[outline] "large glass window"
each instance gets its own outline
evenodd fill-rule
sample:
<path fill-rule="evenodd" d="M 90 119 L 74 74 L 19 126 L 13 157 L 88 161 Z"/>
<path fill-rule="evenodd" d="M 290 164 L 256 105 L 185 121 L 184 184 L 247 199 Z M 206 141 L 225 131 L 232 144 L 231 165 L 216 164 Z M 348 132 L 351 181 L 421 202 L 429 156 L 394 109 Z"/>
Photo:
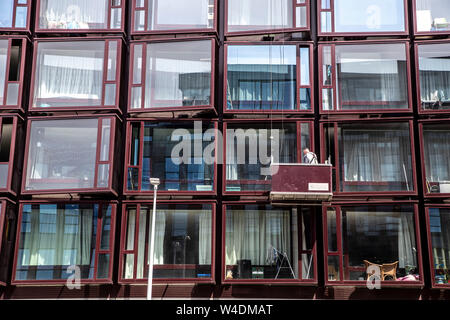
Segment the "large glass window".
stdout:
<path fill-rule="evenodd" d="M 423 124 L 423 151 L 426 179 L 426 193 L 450 193 L 450 164 L 448 160 L 450 155 L 450 129 L 448 124 Z"/>
<path fill-rule="evenodd" d="M 272 123 L 254 123 L 250 124 L 242 123 L 228 123 L 226 131 L 226 191 L 236 192 L 269 191 L 271 188 L 271 180 L 270 163 L 296 163 L 299 161 L 297 153 L 298 147 L 298 138 L 302 149 L 306 147 L 311 147 L 310 127 L 309 123 L 301 123 L 298 131 L 296 123 L 283 123 L 276 122 Z"/>
<path fill-rule="evenodd" d="M 95 29 L 100 30 L 121 28 L 121 12 L 120 1 L 104 0 L 40 0 L 39 25 L 39 29 L 56 29 L 75 30 L 79 29 L 88 30 Z M 111 18 L 110 25 L 108 25 L 108 19 L 111 13 Z M 114 8 L 109 8 L 109 2 L 114 6 Z"/>
<path fill-rule="evenodd" d="M 138 43 L 134 45 L 133 74 L 130 80 L 132 86 L 130 106 L 131 110 L 145 108 L 145 109 L 175 107 L 206 107 L 212 105 L 212 74 L 212 40 L 200 40 L 198 41 L 187 41 L 167 43 L 156 43 L 142 44 Z M 143 59 L 145 68 L 143 71 Z"/>
<path fill-rule="evenodd" d="M 19 245 L 16 258 L 15 281 L 44 280 L 64 280 L 75 274 L 77 269 L 82 280 L 94 280 L 107 279 L 111 277 L 110 268 L 110 262 L 112 258 L 112 241 L 111 222 L 113 209 L 111 205 L 87 204 L 24 204 L 22 211 L 22 218 L 20 222 Z M 97 231 L 101 231 L 101 243 L 97 242 Z M 96 228 L 100 224 L 100 229 Z"/>
<path fill-rule="evenodd" d="M 215 135 L 214 124 L 210 123 L 178 122 L 174 123 L 162 122 L 157 123 L 151 122 L 133 122 L 130 126 L 130 136 L 129 159 L 127 177 L 127 191 L 153 191 L 153 187 L 150 183 L 150 178 L 160 178 L 159 190 L 168 191 L 213 191 L 215 163 L 215 151 L 210 148 L 215 146 Z"/>
<path fill-rule="evenodd" d="M 343 110 L 341 111 L 364 110 L 409 109 L 408 90 L 408 69 L 405 43 L 395 44 L 334 45 L 335 57 L 332 57 L 332 46 L 322 46 L 323 63 L 322 68 L 322 110 L 326 111 Z M 335 92 L 337 107 L 333 105 L 332 85 L 335 80 Z"/>
<path fill-rule="evenodd" d="M 420 101 L 422 110 L 450 110 L 450 44 L 443 43 L 441 44 L 422 44 L 418 45 L 418 51 L 420 90 Z"/>
<path fill-rule="evenodd" d="M 31 0 L 22 0 L 18 1 L 12 0 L 2 0 L 0 3 L 0 29 L 7 29 L 12 28 L 23 29 L 27 28 L 28 24 L 28 8 Z"/>
<path fill-rule="evenodd" d="M 117 40 L 103 41 L 37 42 L 37 56 L 35 64 L 35 73 L 33 103 L 33 108 L 66 107 L 89 107 L 116 106 L 116 89 L 117 83 L 116 70 L 120 70 L 117 65 L 117 60 L 120 44 Z"/>
<path fill-rule="evenodd" d="M 228 21 L 227 32 L 235 32 L 258 31 L 284 29 L 291 29 L 295 27 L 302 28 L 307 27 L 307 12 L 304 0 L 295 2 L 302 5 L 294 7 L 295 0 L 227 0 L 228 12 Z M 294 22 L 294 11 L 297 16 Z"/>
<path fill-rule="evenodd" d="M 189 205 L 179 204 L 158 204 L 156 213 L 155 228 L 154 261 L 153 275 L 155 279 L 212 279 L 212 235 L 213 221 L 212 204 L 193 204 Z M 126 218 L 124 222 L 125 241 L 122 245 L 122 279 L 148 279 L 149 251 L 149 224 L 151 223 L 152 209 L 151 205 L 127 205 Z"/>
<path fill-rule="evenodd" d="M 313 234 L 314 228 L 313 215 L 309 208 L 297 209 L 278 208 L 267 205 L 227 205 L 226 210 L 225 241 L 225 248 L 226 280 L 271 279 L 292 279 L 303 280 L 314 279 L 314 255 L 313 248 L 315 239 Z"/>
<path fill-rule="evenodd" d="M 58 120 L 48 120 L 32 121 L 30 126 L 28 156 L 27 161 L 25 191 L 42 190 L 58 190 L 104 188 L 110 186 L 109 180 L 110 165 L 109 152 L 111 137 L 111 118 L 105 118 L 101 120 L 96 118 L 88 118 L 84 119 Z M 97 149 L 103 156 L 97 159 Z M 103 121 L 99 130 L 99 121 Z M 99 135 L 102 141 L 98 144 Z"/>
<path fill-rule="evenodd" d="M 418 32 L 433 32 L 450 31 L 450 3 L 445 0 L 414 0 L 416 8 L 416 26 Z"/>
<path fill-rule="evenodd" d="M 431 238 L 431 256 L 433 264 L 434 284 L 441 285 L 450 285 L 450 208 L 428 208 L 429 222 L 429 230 Z"/>
<path fill-rule="evenodd" d="M 382 281 L 395 281 L 399 283 L 403 281 L 420 281 L 419 249 L 417 244 L 414 205 L 388 205 L 343 207 L 331 208 L 327 210 L 328 243 L 327 248 L 328 281 L 366 281 L 369 274 L 375 271 Z M 336 234 L 341 234 L 341 237 L 336 237 Z"/>
<path fill-rule="evenodd" d="M 134 14 L 134 31 L 158 31 L 169 30 L 173 31 L 180 30 L 210 29 L 214 28 L 215 10 L 215 0 L 193 0 L 189 1 L 179 0 L 135 0 L 136 4 Z"/>
<path fill-rule="evenodd" d="M 228 110 L 298 110 L 297 97 L 299 96 L 301 110 L 311 110 L 311 103 L 310 60 L 308 47 L 299 48 L 294 45 L 227 45 L 226 105 Z M 300 57 L 300 66 L 297 66 L 297 53 Z M 297 68 L 300 68 L 300 79 L 297 79 Z"/>

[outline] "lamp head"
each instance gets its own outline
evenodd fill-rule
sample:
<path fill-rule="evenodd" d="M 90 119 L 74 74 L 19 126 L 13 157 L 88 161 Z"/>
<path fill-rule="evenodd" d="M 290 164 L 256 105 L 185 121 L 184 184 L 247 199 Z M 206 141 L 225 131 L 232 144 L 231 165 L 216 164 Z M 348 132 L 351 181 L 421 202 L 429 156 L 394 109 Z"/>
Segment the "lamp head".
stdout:
<path fill-rule="evenodd" d="M 160 179 L 158 178 L 150 178 L 150 183 L 154 186 L 158 186 L 160 183 Z"/>

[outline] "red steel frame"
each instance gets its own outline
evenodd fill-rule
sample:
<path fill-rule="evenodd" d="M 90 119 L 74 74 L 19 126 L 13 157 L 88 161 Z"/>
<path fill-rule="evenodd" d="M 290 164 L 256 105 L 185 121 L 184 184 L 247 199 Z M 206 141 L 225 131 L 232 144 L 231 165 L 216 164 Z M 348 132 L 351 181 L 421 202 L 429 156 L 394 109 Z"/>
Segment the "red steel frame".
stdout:
<path fill-rule="evenodd" d="M 425 120 L 419 120 L 419 133 L 420 137 L 419 141 L 420 147 L 420 153 L 421 157 L 420 160 L 422 165 L 421 169 L 422 175 L 422 179 L 424 187 L 424 198 L 450 198 L 450 193 L 433 193 L 427 192 L 426 170 L 425 161 L 425 148 L 424 134 L 423 136 L 424 130 L 424 126 L 429 125 L 449 124 L 449 132 L 450 130 L 450 119 L 441 119 L 437 120 L 431 119 L 427 119 Z"/>
<path fill-rule="evenodd" d="M 217 45 L 217 37 L 204 37 L 169 39 L 146 40 L 132 41 L 130 47 L 130 65 L 128 93 L 128 112 L 131 114 L 181 111 L 202 110 L 215 110 L 215 64 Z M 184 106 L 163 107 L 151 108 L 145 108 L 146 80 L 147 64 L 146 57 L 148 44 L 161 43 L 173 43 L 177 41 L 183 42 L 196 41 L 203 41 L 207 40 L 211 40 L 211 71 L 210 94 L 210 105 Z M 134 64 L 134 50 L 137 45 L 142 45 L 142 67 L 141 82 L 137 84 L 133 84 Z M 141 87 L 141 108 L 131 108 L 132 102 L 132 88 Z"/>
<path fill-rule="evenodd" d="M 1 164 L 8 164 L 8 175 L 6 184 L 6 188 L 0 188 L 0 192 L 5 192 L 16 196 L 17 194 L 15 190 L 13 190 L 12 181 L 15 169 L 14 165 L 18 159 L 15 159 L 16 142 L 19 120 L 20 118 L 22 121 L 22 118 L 16 115 L 8 114 L 0 115 L 0 137 L 1 139 L 3 124 L 3 119 L 8 118 L 12 118 L 13 122 L 12 123 L 13 127 L 12 128 L 12 132 L 10 144 L 9 163 L 0 163 Z"/>
<path fill-rule="evenodd" d="M 19 211 L 14 253 L 13 272 L 11 284 L 14 285 L 49 285 L 66 284 L 67 280 L 66 279 L 48 280 L 16 280 L 16 273 L 22 223 L 23 205 L 36 204 L 40 205 L 45 204 L 95 204 L 99 205 L 98 211 L 96 237 L 95 252 L 94 275 L 94 279 L 80 279 L 80 284 L 112 284 L 113 282 L 114 250 L 114 246 L 116 223 L 116 217 L 118 201 L 113 200 L 109 201 L 102 200 L 98 201 L 73 201 L 51 200 L 23 201 L 20 201 Z M 102 212 L 104 206 L 111 206 L 111 226 L 109 244 L 109 250 L 100 250 L 103 217 Z M 109 254 L 109 277 L 106 279 L 97 279 L 99 254 Z"/>
<path fill-rule="evenodd" d="M 15 205 L 15 203 L 10 200 L 6 198 L 0 198 L 1 209 L 0 214 L 0 254 L 3 247 L 4 233 L 4 232 L 8 234 L 9 230 L 4 230 L 6 223 L 7 206 L 10 205 Z M 0 286 L 6 286 L 7 284 L 1 280 L 7 280 L 5 279 L 0 279 Z"/>
<path fill-rule="evenodd" d="M 222 195 L 240 195 L 261 196 L 268 195 L 271 191 L 227 191 L 226 188 L 227 184 L 226 175 L 226 153 L 227 139 L 226 135 L 228 124 L 249 124 L 247 123 L 265 124 L 269 125 L 273 122 L 280 123 L 296 123 L 297 147 L 297 163 L 301 163 L 303 158 L 302 150 L 301 145 L 301 123 L 308 123 L 310 130 L 310 150 L 314 153 L 314 124 L 313 120 L 308 120 L 280 119 L 275 119 L 268 120 L 256 119 L 235 119 L 225 120 L 223 124 L 223 148 L 222 157 L 223 155 L 222 164 L 223 162 L 222 179 L 223 182 L 222 187 Z M 260 180 L 249 180 L 256 182 L 263 182 Z M 236 181 L 242 181 L 241 179 Z M 270 184 L 270 181 L 267 182 Z"/>
<path fill-rule="evenodd" d="M 108 12 L 106 21 L 108 28 L 104 29 L 50 29 L 40 28 L 40 14 L 41 2 L 44 0 L 37 0 L 35 11 L 36 13 L 35 23 L 35 27 L 36 33 L 56 33 L 60 34 L 69 33 L 77 33 L 75 34 L 84 33 L 105 33 L 103 32 L 112 33 L 124 33 L 125 9 L 125 4 L 126 0 L 121 0 L 120 5 L 113 6 L 113 0 L 100 0 L 108 3 L 106 9 Z M 121 28 L 117 29 L 111 28 L 111 16 L 112 9 L 121 9 Z"/>
<path fill-rule="evenodd" d="M 285 42 L 281 41 L 273 42 L 263 42 L 227 41 L 224 45 L 224 74 L 223 97 L 223 113 L 226 114 L 298 114 L 313 114 L 315 105 L 314 96 L 314 83 L 315 79 L 314 72 L 314 67 L 313 42 Z M 238 46 L 239 45 L 243 46 L 258 45 L 264 46 L 281 45 L 279 46 L 288 45 L 296 45 L 296 75 L 297 79 L 296 88 L 296 108 L 292 110 L 249 110 L 227 109 L 227 88 L 227 78 L 228 76 L 227 71 L 228 45 Z M 301 73 L 302 73 L 300 61 L 300 48 L 308 47 L 309 51 L 309 73 L 310 85 L 301 85 Z M 310 110 L 300 110 L 300 96 L 299 92 L 301 88 L 306 88 L 310 89 Z"/>
<path fill-rule="evenodd" d="M 311 24 L 311 11 L 310 0 L 304 0 L 304 3 L 297 3 L 297 0 L 292 0 L 292 22 L 293 28 L 270 29 L 260 30 L 240 31 L 232 32 L 228 31 L 228 0 L 224 0 L 225 2 L 225 14 L 224 16 L 225 36 L 249 35 L 268 34 L 283 33 L 309 31 Z M 296 23 L 296 7 L 306 7 L 306 12 L 307 20 L 306 27 L 295 27 Z"/>
<path fill-rule="evenodd" d="M 17 110 L 23 112 L 22 101 L 22 94 L 24 85 L 24 81 L 25 64 L 28 41 L 27 37 L 19 36 L 0 36 L 0 40 L 8 40 L 7 58 L 6 65 L 4 84 L 3 101 L 0 101 L 0 108 L 4 110 Z M 21 40 L 21 45 L 20 70 L 19 81 L 9 81 L 10 64 L 11 56 L 10 51 L 11 53 L 12 40 Z M 8 84 L 17 84 L 19 85 L 17 101 L 17 105 L 6 105 L 7 100 L 8 90 Z"/>
<path fill-rule="evenodd" d="M 312 223 L 312 240 L 313 246 L 311 250 L 302 250 L 302 235 L 300 225 L 301 223 L 300 218 L 297 225 L 298 233 L 298 258 L 299 274 L 298 279 L 282 279 L 278 280 L 274 279 L 242 279 L 232 280 L 226 279 L 226 265 L 225 261 L 226 243 L 226 215 L 227 213 L 226 206 L 259 205 L 270 205 L 270 203 L 259 200 L 245 200 L 241 201 L 224 201 L 222 205 L 222 255 L 221 278 L 223 284 L 261 284 L 263 285 L 270 284 L 306 285 L 315 285 L 318 283 L 317 270 L 317 249 L 316 226 L 317 220 L 316 213 L 313 206 L 305 206 L 310 208 Z M 302 258 L 302 254 L 312 254 L 313 258 L 314 267 L 313 269 L 314 275 L 313 279 L 302 279 L 302 270 L 301 266 Z M 297 213 L 299 219 L 302 214 L 300 209 Z M 296 262 L 292 261 L 292 265 Z M 290 206 L 286 208 L 293 208 Z"/>
<path fill-rule="evenodd" d="M 147 275 L 144 275 L 144 279 L 124 279 L 124 271 L 125 255 L 130 254 L 134 255 L 133 275 L 135 276 L 137 271 L 137 253 L 138 235 L 137 228 L 135 229 L 134 246 L 134 250 L 126 250 L 125 246 L 127 231 L 128 206 L 136 206 L 137 212 L 139 212 L 142 205 L 152 207 L 153 201 L 151 200 L 138 201 L 136 200 L 128 200 L 122 202 L 122 218 L 120 238 L 120 251 L 118 284 L 147 284 Z M 216 232 L 216 208 L 217 204 L 215 200 L 173 200 L 169 201 L 157 201 L 156 207 L 158 211 L 158 204 L 167 205 L 211 205 L 212 222 L 211 257 L 211 277 L 207 278 L 201 278 L 171 279 L 165 278 L 153 279 L 154 284 L 169 283 L 207 283 L 214 284 L 215 272 Z M 146 234 L 145 253 L 144 261 L 147 261 L 148 253 L 148 234 Z M 139 226 L 139 213 L 136 216 L 136 226 Z M 186 265 L 182 265 L 179 267 L 186 267 Z"/>
<path fill-rule="evenodd" d="M 172 191 L 158 190 L 157 194 L 170 195 L 217 195 L 217 180 L 218 176 L 217 171 L 218 153 L 217 151 L 219 146 L 218 137 L 218 124 L 217 120 L 195 119 L 166 119 L 145 118 L 141 118 L 127 121 L 126 138 L 126 145 L 125 150 L 126 158 L 124 166 L 123 195 L 153 195 L 153 189 L 146 191 L 141 191 L 142 183 L 142 175 L 143 165 L 142 161 L 143 157 L 144 135 L 144 123 L 147 122 L 155 123 L 164 122 L 179 123 L 181 124 L 186 123 L 190 123 L 194 124 L 194 121 L 202 121 L 202 123 L 207 122 L 214 125 L 214 129 L 216 134 L 214 139 L 216 151 L 215 155 L 214 172 L 214 179 L 212 187 L 212 191 Z M 131 150 L 131 134 L 132 136 L 131 125 L 134 123 L 140 123 L 141 130 L 140 131 L 139 154 L 139 166 L 133 166 L 130 164 Z M 138 182 L 139 190 L 134 191 L 132 190 L 128 190 L 128 168 L 138 168 L 139 175 Z"/>
<path fill-rule="evenodd" d="M 432 242 L 430 224 L 429 208 L 446 209 L 450 209 L 450 205 L 448 204 L 428 204 L 430 205 L 426 205 L 425 210 L 427 234 L 427 239 L 429 258 L 430 268 L 431 272 L 432 288 L 439 289 L 449 289 L 450 287 L 450 283 L 446 284 L 437 284 L 435 280 L 435 267 L 433 261 L 434 259 Z"/>
<path fill-rule="evenodd" d="M 417 26 L 417 8 L 416 1 L 418 0 L 412 0 L 412 13 L 414 18 L 413 22 L 414 26 L 414 34 L 417 35 L 429 35 L 427 36 L 434 35 L 443 35 L 450 34 L 450 28 L 449 30 L 437 31 L 418 31 Z"/>
<path fill-rule="evenodd" d="M 113 186 L 114 162 L 117 157 L 115 150 L 115 143 L 117 123 L 120 119 L 114 115 L 104 115 L 88 116 L 87 115 L 74 117 L 66 116 L 42 117 L 29 117 L 27 123 L 27 134 L 25 147 L 24 166 L 24 173 L 22 176 L 22 184 L 21 193 L 25 195 L 50 194 L 79 194 L 102 193 L 100 194 L 110 193 L 116 196 L 118 195 Z M 98 119 L 97 149 L 96 154 L 96 169 L 94 179 L 94 188 L 88 189 L 59 189 L 37 190 L 27 190 L 25 189 L 27 178 L 27 171 L 29 151 L 30 142 L 31 122 L 36 121 L 63 120 L 78 119 L 90 119 L 94 118 Z M 100 148 L 102 140 L 102 119 L 111 119 L 110 140 L 108 161 L 101 161 L 100 156 Z M 99 188 L 97 179 L 99 166 L 103 164 L 109 164 L 109 178 L 108 187 L 104 188 Z"/>
<path fill-rule="evenodd" d="M 416 163 L 414 137 L 414 129 L 413 120 L 410 118 L 398 117 L 400 118 L 373 119 L 369 118 L 354 120 L 356 119 L 320 120 L 321 162 L 327 161 L 326 146 L 327 137 L 325 135 L 325 127 L 328 123 L 329 128 L 334 128 L 334 134 L 335 160 L 337 163 L 332 164 L 335 171 L 336 181 L 336 190 L 333 192 L 335 196 L 386 196 L 409 195 L 414 196 L 418 195 L 417 186 Z M 339 143 L 338 129 L 340 124 L 379 124 L 394 123 L 392 122 L 405 123 L 409 123 L 411 150 L 411 159 L 412 175 L 413 179 L 412 184 L 414 186 L 413 191 L 394 191 L 372 192 L 344 192 L 340 190 L 340 168 L 342 164 L 339 161 Z"/>
<path fill-rule="evenodd" d="M 158 34 L 162 34 L 197 33 L 217 33 L 218 19 L 217 20 L 218 12 L 218 0 L 214 0 L 214 28 L 187 28 L 160 30 L 148 30 L 148 15 L 150 14 L 150 10 L 148 4 L 148 0 L 144 1 L 144 7 L 137 7 L 136 0 L 132 0 L 131 29 L 131 35 Z M 140 11 L 144 11 L 144 16 L 145 22 L 143 31 L 139 31 L 135 30 L 135 22 L 136 12 Z M 158 1 L 164 1 L 160 0 Z"/>
<path fill-rule="evenodd" d="M 328 280 L 328 256 L 337 256 L 339 260 L 339 279 L 344 279 L 344 263 L 343 259 L 345 256 L 343 250 L 342 229 L 338 226 L 341 226 L 341 207 L 374 206 L 381 205 L 385 206 L 404 205 L 410 205 L 414 207 L 415 238 L 417 249 L 417 258 L 420 280 L 418 281 L 396 281 L 391 280 L 381 281 L 381 288 L 386 287 L 424 287 L 424 276 L 422 262 L 421 240 L 419 228 L 419 222 L 418 205 L 417 201 L 396 201 L 390 200 L 392 201 L 350 202 L 345 202 L 325 203 L 322 208 L 323 234 L 323 245 L 324 263 L 323 268 L 325 276 L 325 286 L 344 286 L 367 287 L 367 280 L 342 280 L 332 281 Z M 337 248 L 337 252 L 329 252 L 328 247 L 328 229 L 327 210 L 331 208 L 335 209 L 336 213 L 336 228 Z M 345 260 L 349 260 L 347 256 Z"/>
<path fill-rule="evenodd" d="M 34 0 L 27 0 L 27 4 L 21 4 L 20 5 L 19 0 L 13 0 L 14 2 L 13 6 L 12 19 L 12 27 L 10 28 L 0 28 L 1 32 L 5 31 L 12 32 L 25 32 L 29 34 L 30 32 L 30 27 L 31 7 L 31 2 Z M 26 7 L 27 9 L 27 18 L 26 27 L 24 28 L 17 28 L 15 27 L 16 19 L 16 12 L 18 7 Z"/>
<path fill-rule="evenodd" d="M 412 113 L 412 94 L 411 73 L 409 43 L 403 40 L 366 40 L 357 42 L 351 41 L 320 42 L 319 46 L 318 53 L 319 81 L 319 96 L 320 114 L 349 114 L 372 113 Z M 354 45 L 358 45 L 362 46 L 372 44 L 377 44 L 381 45 L 386 44 L 404 44 L 406 56 L 407 74 L 407 90 L 408 100 L 407 98 L 408 108 L 400 109 L 371 109 L 367 110 L 365 109 L 345 110 L 337 109 L 338 105 L 337 96 L 337 72 L 335 50 L 336 46 Z M 332 85 L 324 85 L 323 72 L 323 47 L 331 47 L 332 79 Z M 333 110 L 323 110 L 323 94 L 322 89 L 332 89 L 333 95 Z M 341 107 L 341 101 L 339 101 L 339 107 Z M 341 100 L 341 95 L 338 96 Z M 363 104 L 358 102 L 358 104 Z"/>
<path fill-rule="evenodd" d="M 51 111 L 57 112 L 62 111 L 66 112 L 75 111 L 97 111 L 102 110 L 122 112 L 119 107 L 120 96 L 121 68 L 122 50 L 123 38 L 117 36 L 102 38 L 97 37 L 81 38 L 77 37 L 71 38 L 67 37 L 55 38 L 46 38 L 36 39 L 34 44 L 33 61 L 33 68 L 31 76 L 30 94 L 29 103 L 29 111 L 41 113 Z M 37 62 L 37 55 L 40 42 L 76 42 L 76 41 L 80 42 L 91 41 L 101 41 L 105 43 L 104 59 L 103 64 L 102 92 L 101 105 L 97 106 L 84 106 L 62 107 L 48 107 L 44 108 L 40 107 L 33 107 L 34 94 L 35 90 L 35 82 Z M 108 80 L 108 73 L 109 43 L 116 42 L 117 46 L 116 69 L 115 80 Z M 115 84 L 116 88 L 115 95 L 115 104 L 110 106 L 105 105 L 105 87 L 109 84 Z"/>
<path fill-rule="evenodd" d="M 365 35 L 366 36 L 404 36 L 408 35 L 409 26 L 408 15 L 408 0 L 403 0 L 404 6 L 404 23 L 405 31 L 400 32 L 396 31 L 390 32 L 357 32 L 359 31 L 351 32 L 335 32 L 335 27 L 334 2 L 339 0 L 330 0 L 330 9 L 322 9 L 320 1 L 317 1 L 317 24 L 318 28 L 317 31 L 319 36 L 349 36 L 349 37 Z M 321 12 L 331 12 L 331 24 L 332 32 L 321 32 Z"/>
<path fill-rule="evenodd" d="M 417 93 L 418 113 L 426 115 L 431 114 L 450 114 L 450 109 L 434 110 L 426 110 L 422 108 L 421 93 L 420 79 L 419 62 L 419 46 L 426 45 L 430 45 L 449 44 L 449 40 L 433 40 L 429 41 L 416 41 L 414 45 L 415 53 L 415 65 L 416 73 L 415 80 Z M 448 32 L 450 35 L 450 30 Z"/>

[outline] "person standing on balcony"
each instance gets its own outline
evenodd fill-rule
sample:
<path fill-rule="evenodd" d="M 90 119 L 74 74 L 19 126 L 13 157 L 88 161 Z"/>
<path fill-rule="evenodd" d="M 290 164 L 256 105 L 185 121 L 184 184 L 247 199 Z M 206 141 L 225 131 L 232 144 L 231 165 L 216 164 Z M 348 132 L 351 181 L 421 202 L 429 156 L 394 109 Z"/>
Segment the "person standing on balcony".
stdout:
<path fill-rule="evenodd" d="M 303 157 L 303 163 L 310 164 L 318 164 L 318 162 L 316 154 L 310 151 L 309 148 L 304 148 L 303 151 L 304 156 Z"/>

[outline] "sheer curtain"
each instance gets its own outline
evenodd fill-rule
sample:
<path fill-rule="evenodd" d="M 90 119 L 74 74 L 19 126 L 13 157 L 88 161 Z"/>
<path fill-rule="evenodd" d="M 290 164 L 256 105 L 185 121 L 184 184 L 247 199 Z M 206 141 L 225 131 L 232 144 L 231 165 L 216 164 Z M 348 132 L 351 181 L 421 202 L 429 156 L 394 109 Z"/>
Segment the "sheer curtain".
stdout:
<path fill-rule="evenodd" d="M 425 129 L 423 133 L 424 137 L 424 153 L 426 173 L 426 177 L 429 182 L 433 182 L 450 181 L 450 131 L 446 130 L 427 130 Z"/>
<path fill-rule="evenodd" d="M 399 263 L 399 267 L 402 268 L 409 266 L 417 267 L 417 255 L 415 233 L 413 215 L 400 214 L 399 220 L 398 231 L 398 245 Z"/>

